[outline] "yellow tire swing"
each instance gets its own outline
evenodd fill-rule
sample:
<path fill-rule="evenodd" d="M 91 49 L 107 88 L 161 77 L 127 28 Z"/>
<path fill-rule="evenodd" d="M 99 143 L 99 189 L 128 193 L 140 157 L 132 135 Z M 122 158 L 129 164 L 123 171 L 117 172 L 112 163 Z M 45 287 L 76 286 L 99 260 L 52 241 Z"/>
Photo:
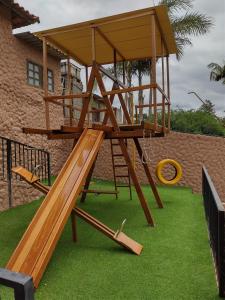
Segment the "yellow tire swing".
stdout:
<path fill-rule="evenodd" d="M 181 179 L 182 175 L 182 168 L 180 164 L 176 161 L 171 159 L 165 159 L 161 161 L 157 164 L 156 171 L 156 175 L 159 181 L 164 184 L 167 185 L 173 185 L 177 183 Z M 168 180 L 163 177 L 162 172 L 163 168 L 168 164 L 174 167 L 175 171 L 175 174 L 173 178 Z"/>

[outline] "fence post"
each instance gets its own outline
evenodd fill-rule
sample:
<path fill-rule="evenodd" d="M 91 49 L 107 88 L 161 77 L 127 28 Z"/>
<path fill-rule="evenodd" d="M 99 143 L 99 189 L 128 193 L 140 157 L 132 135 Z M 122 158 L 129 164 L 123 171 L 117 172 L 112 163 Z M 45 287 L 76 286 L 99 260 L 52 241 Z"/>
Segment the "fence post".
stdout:
<path fill-rule="evenodd" d="M 9 206 L 11 209 L 12 205 L 12 145 L 10 140 L 8 138 L 7 140 L 7 173 L 8 189 L 8 196 Z"/>
<path fill-rule="evenodd" d="M 225 248 L 224 250 L 225 245 L 224 240 L 224 222 L 225 220 L 224 215 L 224 211 L 219 211 L 218 218 L 218 269 L 219 267 L 218 273 L 219 291 L 219 295 L 220 297 L 224 297 L 225 295 L 225 269 L 224 256 Z"/>
<path fill-rule="evenodd" d="M 48 186 L 51 186 L 51 167 L 50 158 L 50 154 L 51 153 L 47 152 L 47 160 L 48 174 Z"/>

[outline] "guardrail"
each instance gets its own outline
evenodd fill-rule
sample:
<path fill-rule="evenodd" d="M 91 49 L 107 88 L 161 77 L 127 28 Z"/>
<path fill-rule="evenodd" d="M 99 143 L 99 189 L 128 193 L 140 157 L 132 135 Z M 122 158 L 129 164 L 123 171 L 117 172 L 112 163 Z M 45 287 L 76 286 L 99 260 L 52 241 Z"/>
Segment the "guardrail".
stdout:
<path fill-rule="evenodd" d="M 8 199 L 9 207 L 13 206 L 12 205 L 12 179 L 21 180 L 19 176 L 12 173 L 12 167 L 18 166 L 20 165 L 24 167 L 33 173 L 35 173 L 42 180 L 47 180 L 49 185 L 51 185 L 50 155 L 47 151 L 24 144 L 14 140 L 3 137 L 0 137 L 0 180 L 6 180 L 8 185 Z"/>
<path fill-rule="evenodd" d="M 203 167 L 202 172 L 202 184 L 205 214 L 208 227 L 210 241 L 210 245 L 212 250 L 216 272 L 219 291 L 219 296 L 225 298 L 225 227 L 225 210 L 223 205 L 216 190 L 212 181 L 205 167 Z"/>

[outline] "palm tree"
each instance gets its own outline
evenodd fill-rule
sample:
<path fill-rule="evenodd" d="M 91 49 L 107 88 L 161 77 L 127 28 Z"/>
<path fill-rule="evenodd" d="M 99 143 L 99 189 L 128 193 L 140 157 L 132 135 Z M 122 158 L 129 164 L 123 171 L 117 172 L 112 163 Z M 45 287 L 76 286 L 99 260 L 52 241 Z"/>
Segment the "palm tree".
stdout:
<path fill-rule="evenodd" d="M 213 23 L 211 18 L 205 15 L 195 11 L 192 11 L 193 5 L 193 0 L 159 0 L 158 5 L 166 5 L 168 8 L 168 12 L 171 23 L 174 33 L 177 46 L 177 59 L 179 60 L 183 56 L 185 47 L 192 45 L 191 36 L 196 36 L 203 35 L 208 33 Z M 131 86 L 133 74 L 137 76 L 140 84 L 142 84 L 142 79 L 145 74 L 150 76 L 150 72 L 151 60 L 145 60 L 141 62 L 134 62 L 126 63 L 126 72 L 129 65 L 128 72 L 128 86 Z M 141 104 L 143 99 L 143 95 L 142 92 L 139 92 L 138 102 Z M 151 104 L 151 91 L 149 94 L 149 104 Z M 121 66 L 117 67 L 121 70 Z"/>
<path fill-rule="evenodd" d="M 220 66 L 219 64 L 215 63 L 210 63 L 208 66 L 209 69 L 211 69 L 210 76 L 210 80 L 217 81 L 221 81 L 222 79 L 222 84 L 225 84 L 225 63 L 224 61 L 224 65 Z"/>
<path fill-rule="evenodd" d="M 200 13 L 196 11 L 192 11 L 193 7 L 193 0 L 160 0 L 158 5 L 166 5 L 168 9 L 168 13 L 174 33 L 177 46 L 177 58 L 179 59 L 183 56 L 185 47 L 192 45 L 191 36 L 196 36 L 203 35 L 209 32 L 210 29 L 213 24 L 212 19 L 204 14 Z"/>
<path fill-rule="evenodd" d="M 195 11 L 190 11 L 193 7 L 193 0 L 160 0 L 158 4 L 161 5 L 166 5 L 168 9 L 168 13 L 174 33 L 177 46 L 177 59 L 179 60 L 183 56 L 185 47 L 192 45 L 191 41 L 190 36 L 197 36 L 206 34 L 209 30 L 213 24 L 211 18 L 205 15 Z M 139 80 L 139 84 L 142 84 L 142 79 L 143 75 L 147 75 L 151 76 L 150 72 L 150 68 L 151 62 L 148 60 L 146 60 L 142 63 L 135 63 L 134 65 L 136 73 L 138 73 L 138 78 L 141 79 L 141 83 Z M 149 96 L 149 104 L 151 104 L 152 100 L 151 90 Z M 141 105 L 142 97 L 139 92 L 139 103 Z M 142 76 L 139 74 L 142 73 Z"/>

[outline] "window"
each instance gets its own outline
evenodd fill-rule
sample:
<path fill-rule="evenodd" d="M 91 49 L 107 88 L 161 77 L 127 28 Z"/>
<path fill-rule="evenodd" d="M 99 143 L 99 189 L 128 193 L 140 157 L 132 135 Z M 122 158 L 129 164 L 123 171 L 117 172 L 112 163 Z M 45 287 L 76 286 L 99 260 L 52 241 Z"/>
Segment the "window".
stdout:
<path fill-rule="evenodd" d="M 55 91 L 54 90 L 54 80 L 53 71 L 48 69 L 48 90 L 51 92 Z"/>
<path fill-rule="evenodd" d="M 27 64 L 27 74 L 28 84 L 38 87 L 42 87 L 43 83 L 42 82 L 42 67 L 39 65 L 29 61 Z"/>
<path fill-rule="evenodd" d="M 27 64 L 27 78 L 28 84 L 37 87 L 43 87 L 43 67 L 40 65 L 30 61 L 28 61 Z M 51 92 L 55 91 L 54 90 L 54 80 L 53 71 L 49 69 L 48 70 L 48 90 Z"/>

